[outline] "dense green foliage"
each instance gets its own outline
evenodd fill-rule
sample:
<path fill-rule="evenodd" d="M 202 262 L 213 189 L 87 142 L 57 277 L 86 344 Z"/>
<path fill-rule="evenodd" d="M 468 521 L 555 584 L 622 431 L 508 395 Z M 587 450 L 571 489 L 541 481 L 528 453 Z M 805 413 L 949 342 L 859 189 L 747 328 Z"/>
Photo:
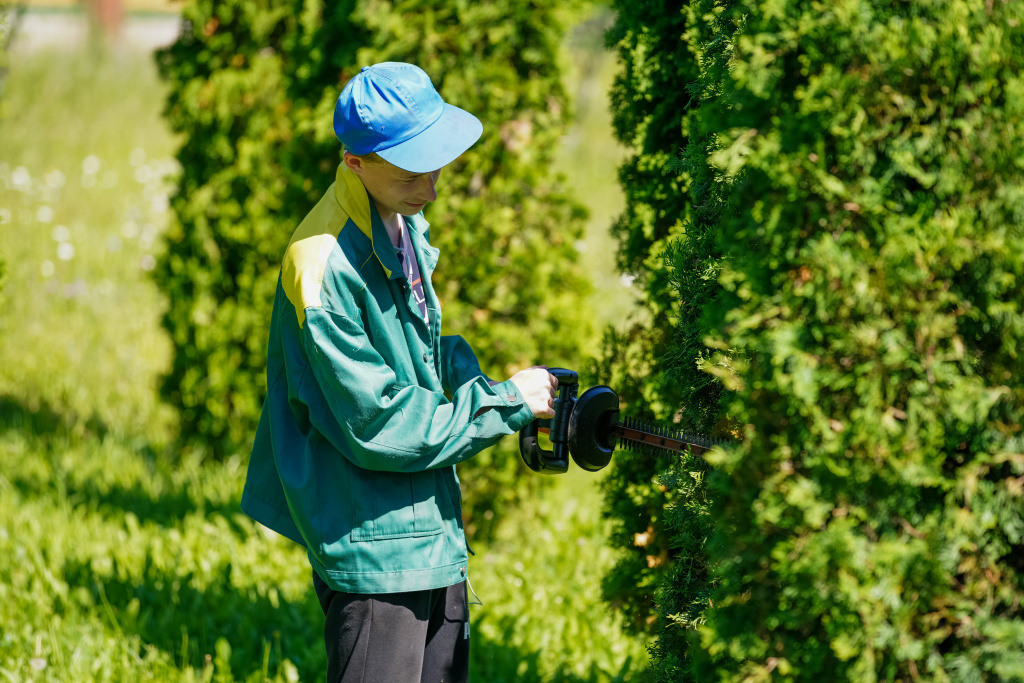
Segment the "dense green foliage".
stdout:
<path fill-rule="evenodd" d="M 720 145 L 710 158 L 730 198 L 717 230 L 723 258 L 721 305 L 705 307 L 716 363 L 709 365 L 730 390 L 726 413 L 741 426 L 742 445 L 718 453 L 710 484 L 717 529 L 708 550 L 719 586 L 706 626 L 691 639 L 699 680 L 872 681 L 1010 681 L 1024 678 L 1024 459 L 1021 435 L 1024 395 L 1019 350 L 1024 328 L 1024 79 L 1024 10 L 1019 3 L 972 0 L 816 3 L 743 0 L 723 12 L 737 29 L 729 69 L 719 75 L 720 94 L 701 122 Z"/>
<path fill-rule="evenodd" d="M 185 30 L 176 44 L 159 54 L 159 64 L 172 89 L 167 112 L 174 129 L 187 135 L 179 156 L 183 171 L 174 205 L 179 221 L 169 233 L 167 253 L 158 266 L 158 281 L 172 303 L 164 322 L 175 343 L 175 364 L 164 385 L 164 396 L 181 410 L 183 440 L 226 455 L 250 444 L 265 389 L 265 348 L 270 311 L 281 255 L 294 228 L 332 181 L 341 151 L 331 126 L 333 104 L 342 86 L 363 64 L 406 60 L 426 69 L 445 100 L 478 115 L 485 125 L 482 140 L 442 174 L 438 200 L 425 211 L 442 258 L 433 281 L 445 313 L 445 333 L 464 334 L 477 352 L 485 372 L 500 380 L 533 363 L 577 365 L 579 348 L 588 336 L 588 316 L 577 303 L 589 284 L 576 262 L 583 212 L 559 187 L 548 166 L 570 116 L 558 54 L 573 3 L 416 1 L 395 5 L 379 2 L 268 2 L 202 0 L 185 8 Z M 515 493 L 518 467 L 509 445 L 483 454 L 461 468 L 473 530 Z"/>
<path fill-rule="evenodd" d="M 619 267 L 642 284 L 644 313 L 627 331 L 606 334 L 605 356 L 598 365 L 598 375 L 619 391 L 630 414 L 644 413 L 694 432 L 716 435 L 720 383 L 703 369 L 709 355 L 703 343 L 702 310 L 716 298 L 717 249 L 714 238 L 721 194 L 705 158 L 714 140 L 700 130 L 701 103 L 716 94 L 710 74 L 725 51 L 712 22 L 694 21 L 699 11 L 679 2 L 621 3 L 607 42 L 618 51 L 622 69 L 611 95 L 617 137 L 633 151 L 620 170 L 620 180 L 627 195 L 627 208 L 613 229 L 619 240 Z M 615 523 L 612 544 L 625 550 L 604 584 L 605 597 L 625 611 L 633 627 L 660 633 L 654 656 L 675 651 L 664 643 L 697 623 L 710 593 L 703 547 L 711 528 L 705 482 L 708 466 L 699 458 L 647 460 L 619 453 L 605 487 L 606 513 Z"/>
<path fill-rule="evenodd" d="M 649 309 L 670 311 L 669 334 L 648 348 L 656 396 L 679 407 L 683 424 L 715 430 L 719 391 L 697 379 L 700 372 L 726 386 L 722 430 L 733 424 L 743 443 L 710 456 L 715 472 L 683 460 L 656 478 L 672 493 L 662 500 L 650 495 L 649 472 L 620 472 L 609 492 L 611 510 L 629 524 L 659 513 L 670 562 L 661 577 L 618 574 L 620 595 L 657 585 L 658 638 L 652 675 L 658 681 L 705 680 L 1020 680 L 1024 675 L 1024 469 L 1019 344 L 1024 325 L 1021 308 L 1024 243 L 1024 80 L 1024 13 L 1011 2 L 780 2 L 695 0 L 684 7 L 624 3 L 613 35 L 625 68 L 615 96 L 620 124 L 641 150 L 665 102 L 685 140 L 661 139 L 641 168 L 677 171 L 679 186 L 624 168 L 625 191 L 659 201 L 637 202 L 620 224 L 622 267 L 646 277 Z M 660 210 L 674 204 L 688 213 L 663 243 L 655 226 L 672 223 Z M 686 89 L 658 90 L 674 76 Z"/>
<path fill-rule="evenodd" d="M 684 193 L 689 177 L 673 163 L 673 154 L 686 144 L 685 125 L 690 97 L 680 86 L 694 79 L 695 68 L 678 36 L 682 29 L 681 17 L 670 2 L 635 3 L 625 1 L 613 3 L 618 15 L 605 40 L 619 55 L 620 69 L 610 93 L 613 124 L 618 140 L 627 147 L 627 157 L 618 172 L 626 198 L 625 209 L 611 229 L 619 244 L 616 263 L 622 272 L 633 278 L 641 293 L 638 301 L 639 313 L 624 326 L 611 327 L 605 332 L 602 354 L 590 369 L 596 380 L 615 388 L 627 413 L 669 420 L 681 404 L 677 388 L 668 385 L 657 364 L 677 323 L 670 311 L 668 274 L 663 261 L 666 245 L 679 233 L 691 207 Z M 632 630 L 648 632 L 655 621 L 654 588 L 666 568 L 669 551 L 663 516 L 670 495 L 656 479 L 669 463 L 617 456 L 610 476 L 605 481 L 605 515 L 614 522 L 610 545 L 621 549 L 620 559 L 604 581 L 603 596 L 624 613 Z"/>
<path fill-rule="evenodd" d="M 705 311 L 718 309 L 721 248 L 718 242 L 718 224 L 723 214 L 729 214 L 731 181 L 708 161 L 718 150 L 719 140 L 714 131 L 723 102 L 720 82 L 729 65 L 735 26 L 725 9 L 732 0 L 697 0 L 685 8 L 686 30 L 683 40 L 695 61 L 702 66 L 697 77 L 687 88 L 692 98 L 688 145 L 677 159 L 690 176 L 689 194 L 693 213 L 682 234 L 668 246 L 666 262 L 681 325 L 669 342 L 661 367 L 671 385 L 689 388 L 680 407 L 693 429 L 729 439 L 735 432 L 729 420 L 720 416 L 723 384 L 717 379 L 721 365 L 706 345 L 709 329 Z M 688 636 L 704 623 L 705 613 L 712 603 L 714 580 L 706 546 L 715 528 L 707 482 L 711 467 L 701 457 L 683 456 L 660 478 L 663 484 L 678 491 L 675 503 L 665 508 L 664 523 L 674 559 L 656 593 L 659 616 L 658 641 L 650 648 L 654 662 L 651 679 L 671 683 L 694 680 L 687 663 Z"/>

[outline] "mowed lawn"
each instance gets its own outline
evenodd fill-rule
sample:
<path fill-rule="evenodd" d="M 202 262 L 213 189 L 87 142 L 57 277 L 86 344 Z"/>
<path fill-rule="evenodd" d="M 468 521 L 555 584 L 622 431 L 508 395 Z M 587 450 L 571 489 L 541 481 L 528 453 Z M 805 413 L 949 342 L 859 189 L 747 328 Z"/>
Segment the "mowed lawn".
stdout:
<path fill-rule="evenodd" d="M 15 54 L 0 103 L 0 252 L 8 272 L 0 296 L 0 681 L 322 681 L 322 620 L 304 554 L 297 546 L 253 524 L 237 508 L 246 467 L 240 457 L 209 463 L 181 457 L 170 447 L 174 415 L 156 396 L 157 379 L 170 360 L 170 347 L 159 322 L 165 303 L 149 277 L 169 220 L 168 197 L 174 179 L 176 141 L 160 118 L 164 92 L 148 54 L 99 55 L 89 52 Z M 643 642 L 625 637 L 600 598 L 600 579 L 612 560 L 601 518 L 596 476 L 577 471 L 552 480 L 516 517 L 504 520 L 491 544 L 477 544 L 470 568 L 473 586 L 485 605 L 473 607 L 473 679 L 479 681 L 610 681 L 632 679 L 647 663 Z M 608 80 L 607 57 L 594 50 L 573 53 L 601 63 L 578 74 Z M 591 233 L 588 249 L 609 249 L 606 235 Z M 590 125 L 586 135 L 609 135 L 605 127 Z M 613 157 L 604 189 L 614 186 Z M 604 231 L 609 219 L 591 224 Z"/>

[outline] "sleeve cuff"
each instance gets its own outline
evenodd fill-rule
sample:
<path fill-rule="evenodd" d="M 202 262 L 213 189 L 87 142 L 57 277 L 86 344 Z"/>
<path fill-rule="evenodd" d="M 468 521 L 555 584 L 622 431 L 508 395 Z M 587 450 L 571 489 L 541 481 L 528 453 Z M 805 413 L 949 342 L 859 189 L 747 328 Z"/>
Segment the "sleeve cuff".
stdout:
<path fill-rule="evenodd" d="M 535 419 L 533 412 L 525 402 L 517 386 L 511 380 L 494 384 L 490 388 L 504 406 L 517 409 L 505 422 L 513 432 L 517 432 Z"/>
<path fill-rule="evenodd" d="M 491 385 L 491 388 L 501 401 L 508 406 L 516 406 L 524 404 L 524 400 L 519 391 L 518 387 L 510 380 Z"/>

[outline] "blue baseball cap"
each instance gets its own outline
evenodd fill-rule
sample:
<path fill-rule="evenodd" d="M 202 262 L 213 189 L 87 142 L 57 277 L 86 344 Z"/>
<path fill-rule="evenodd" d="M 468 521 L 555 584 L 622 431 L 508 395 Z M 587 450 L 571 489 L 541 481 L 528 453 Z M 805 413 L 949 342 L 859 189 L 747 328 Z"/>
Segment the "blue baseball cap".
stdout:
<path fill-rule="evenodd" d="M 476 142 L 482 134 L 482 124 L 474 115 L 445 103 L 435 89 L 428 75 L 414 64 L 387 62 L 365 67 L 346 84 L 336 103 L 333 122 L 336 135 L 350 153 L 360 156 L 374 152 L 394 166 L 413 173 L 431 172 L 449 164 Z"/>

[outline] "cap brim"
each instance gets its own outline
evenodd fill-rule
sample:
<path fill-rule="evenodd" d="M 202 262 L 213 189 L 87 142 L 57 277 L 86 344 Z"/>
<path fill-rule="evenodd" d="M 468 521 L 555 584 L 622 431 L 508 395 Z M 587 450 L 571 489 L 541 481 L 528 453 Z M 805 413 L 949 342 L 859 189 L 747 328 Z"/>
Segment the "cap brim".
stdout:
<path fill-rule="evenodd" d="M 411 139 L 389 148 L 377 151 L 378 156 L 399 168 L 412 173 L 426 173 L 442 168 L 456 159 L 479 139 L 482 133 L 482 124 L 475 116 L 463 110 L 445 103 L 442 114 L 435 122 Z"/>

